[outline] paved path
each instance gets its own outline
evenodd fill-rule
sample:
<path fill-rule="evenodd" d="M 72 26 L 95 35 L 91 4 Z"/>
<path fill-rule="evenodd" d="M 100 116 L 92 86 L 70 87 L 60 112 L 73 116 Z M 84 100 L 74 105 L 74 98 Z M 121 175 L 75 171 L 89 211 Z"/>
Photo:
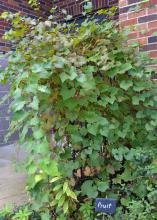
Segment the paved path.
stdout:
<path fill-rule="evenodd" d="M 15 160 L 19 160 L 19 158 L 23 158 L 23 155 L 20 153 L 16 153 L 19 152 L 12 144 L 12 146 L 2 147 L 0 147 L 0 208 L 1 208 L 8 204 L 21 205 L 27 202 L 27 197 L 25 191 L 25 186 L 26 174 L 24 173 L 16 173 L 13 165 Z"/>

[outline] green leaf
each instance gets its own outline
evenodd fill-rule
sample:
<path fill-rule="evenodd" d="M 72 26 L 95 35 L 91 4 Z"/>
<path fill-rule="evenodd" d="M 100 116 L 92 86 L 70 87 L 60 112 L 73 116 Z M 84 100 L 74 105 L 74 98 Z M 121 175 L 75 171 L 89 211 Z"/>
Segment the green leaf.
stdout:
<path fill-rule="evenodd" d="M 99 182 L 97 183 L 98 189 L 101 193 L 102 192 L 106 192 L 106 191 L 109 187 L 109 186 L 108 182 Z"/>
<path fill-rule="evenodd" d="M 109 133 L 109 128 L 104 126 L 101 130 L 100 128 L 100 134 L 105 137 L 108 137 Z"/>
<path fill-rule="evenodd" d="M 28 128 L 29 130 L 28 125 L 25 125 L 23 128 L 21 133 L 20 134 L 20 139 L 19 139 L 22 143 L 24 141 L 26 136 L 28 132 Z"/>
<path fill-rule="evenodd" d="M 32 65 L 31 68 L 32 72 L 37 73 L 39 73 L 43 71 L 44 70 L 42 65 L 40 64 L 36 63 Z"/>
<path fill-rule="evenodd" d="M 65 201 L 66 197 L 64 195 L 59 199 L 58 203 L 58 207 L 64 206 L 63 205 Z"/>
<path fill-rule="evenodd" d="M 90 198 L 96 198 L 98 194 L 96 184 L 95 186 L 92 180 L 88 180 L 84 182 L 81 187 L 82 193 L 84 195 L 86 195 Z"/>
<path fill-rule="evenodd" d="M 67 74 L 63 72 L 63 73 L 60 74 L 61 81 L 63 82 L 67 80 L 68 79 L 70 79 L 70 76 Z"/>
<path fill-rule="evenodd" d="M 39 118 L 36 116 L 34 117 L 29 121 L 29 125 L 32 126 L 39 126 L 40 122 Z"/>
<path fill-rule="evenodd" d="M 35 175 L 35 183 L 37 183 L 41 181 L 42 179 L 43 181 L 43 175 L 39 174 L 37 175 Z"/>
<path fill-rule="evenodd" d="M 25 120 L 29 115 L 29 113 L 22 110 L 21 111 L 15 112 L 12 120 L 15 121 L 16 121 L 20 122 Z"/>
<path fill-rule="evenodd" d="M 57 184 L 59 185 L 56 185 L 53 189 L 54 192 L 62 189 L 63 185 L 61 184 Z"/>
<path fill-rule="evenodd" d="M 69 98 L 71 99 L 66 100 L 65 105 L 71 112 L 78 104 L 78 102 L 75 97 L 73 98 Z M 72 115 L 74 115 L 73 113 Z M 71 118 L 72 118 L 72 117 L 71 116 Z"/>
<path fill-rule="evenodd" d="M 14 92 L 14 98 L 16 99 L 20 98 L 22 94 L 22 90 L 20 88 L 16 88 L 16 90 Z"/>
<path fill-rule="evenodd" d="M 51 217 L 49 213 L 41 213 L 41 220 L 51 220 Z"/>
<path fill-rule="evenodd" d="M 139 43 L 138 42 L 134 42 L 129 45 L 134 48 L 135 46 L 135 48 L 138 47 L 139 47 Z"/>
<path fill-rule="evenodd" d="M 16 112 L 21 110 L 25 107 L 23 106 L 27 103 L 24 101 L 18 101 L 14 102 L 11 106 L 12 112 Z"/>
<path fill-rule="evenodd" d="M 125 206 L 129 206 L 130 202 L 131 202 L 129 198 L 125 199 L 127 198 L 122 198 L 121 200 L 121 204 Z"/>
<path fill-rule="evenodd" d="M 50 204 L 52 207 L 57 205 L 58 204 L 60 203 L 56 200 L 53 200 Z"/>
<path fill-rule="evenodd" d="M 135 82 L 134 88 L 133 86 L 134 91 L 139 92 L 143 90 L 147 89 L 148 85 L 148 82 L 144 81 L 143 82 L 142 81 L 138 82 Z"/>
<path fill-rule="evenodd" d="M 65 182 L 63 185 L 63 191 L 64 193 L 68 190 L 69 186 L 68 187 L 68 182 Z"/>
<path fill-rule="evenodd" d="M 121 80 L 120 86 L 122 89 L 127 90 L 132 86 L 133 86 L 133 84 L 132 80 L 123 80 L 122 82 Z"/>
<path fill-rule="evenodd" d="M 92 74 L 88 74 L 84 75 L 86 74 L 81 74 L 77 79 L 78 83 L 79 81 L 81 85 L 85 90 L 89 90 L 97 88 L 95 86 L 95 82 Z"/>
<path fill-rule="evenodd" d="M 139 101 L 140 101 L 138 96 L 133 96 L 132 99 L 132 104 L 135 105 L 139 105 Z"/>
<path fill-rule="evenodd" d="M 32 164 L 32 165 L 29 166 L 28 171 L 29 174 L 35 174 L 37 170 L 37 167 L 36 166 Z"/>
<path fill-rule="evenodd" d="M 60 74 L 61 81 L 64 82 L 69 79 L 70 80 L 72 81 L 73 80 L 77 77 L 77 72 L 76 68 L 72 66 L 69 71 L 68 73 L 63 72 L 63 73 Z"/>
<path fill-rule="evenodd" d="M 121 74 L 125 73 L 131 69 L 132 69 L 132 67 L 131 63 L 124 63 L 126 64 L 121 64 L 119 67 L 119 73 Z"/>
<path fill-rule="evenodd" d="M 123 159 L 123 151 L 121 151 L 118 149 L 112 149 L 112 153 L 115 159 L 119 161 L 122 161 Z"/>
<path fill-rule="evenodd" d="M 72 140 L 74 143 L 78 143 L 83 141 L 82 137 L 78 134 L 72 134 L 71 136 Z"/>
<path fill-rule="evenodd" d="M 136 150 L 132 149 L 131 149 L 127 152 L 126 152 L 124 156 L 126 160 L 131 160 L 129 161 L 133 160 L 136 154 Z"/>
<path fill-rule="evenodd" d="M 62 177 L 55 177 L 51 179 L 50 183 L 53 183 L 60 180 Z M 64 191 L 64 190 L 63 189 L 63 191 Z"/>
<path fill-rule="evenodd" d="M 69 205 L 68 201 L 66 201 L 63 206 L 64 215 L 65 214 L 68 212 Z"/>
<path fill-rule="evenodd" d="M 154 126 L 150 125 L 152 124 L 147 123 L 145 126 L 145 129 L 148 131 L 153 131 L 154 130 Z"/>
<path fill-rule="evenodd" d="M 125 182 L 130 181 L 132 180 L 131 169 L 127 167 L 126 166 L 125 170 L 121 176 L 120 174 L 121 180 L 122 178 Z"/>
<path fill-rule="evenodd" d="M 88 124 L 87 126 L 88 132 L 94 135 L 96 135 L 98 131 L 98 124 L 96 123 L 92 124 Z"/>
<path fill-rule="evenodd" d="M 49 87 L 48 86 L 40 85 L 39 87 L 38 85 L 38 90 L 43 93 L 50 94 L 51 94 L 51 91 Z"/>
<path fill-rule="evenodd" d="M 84 6 L 84 10 L 87 12 L 93 11 L 92 10 L 93 7 L 92 2 L 88 1 L 87 1 L 86 2 Z"/>
<path fill-rule="evenodd" d="M 58 169 L 58 165 L 57 161 L 53 160 L 51 160 L 48 168 L 47 169 L 48 176 L 49 174 L 52 178 L 53 175 L 54 177 L 59 176 L 60 178 L 60 173 Z"/>
<path fill-rule="evenodd" d="M 72 199 L 77 200 L 77 197 L 74 192 L 69 189 L 66 191 L 66 193 L 67 195 L 72 198 Z"/>
<path fill-rule="evenodd" d="M 155 32 L 151 35 L 153 36 L 157 36 L 157 32 Z"/>
<path fill-rule="evenodd" d="M 59 191 L 56 195 L 55 199 L 58 200 L 60 200 L 63 195 L 63 191 Z"/>
<path fill-rule="evenodd" d="M 54 55 L 53 58 L 53 63 L 56 69 L 62 69 L 64 66 L 66 62 L 66 59 L 60 56 Z"/>
<path fill-rule="evenodd" d="M 104 120 L 106 119 L 103 119 L 103 118 L 99 116 L 100 115 L 93 111 L 84 111 L 86 112 L 81 112 L 80 116 L 82 120 L 84 120 L 88 122 L 89 123 L 99 122 L 103 121 L 105 124 Z"/>
<path fill-rule="evenodd" d="M 73 18 L 72 15 L 67 15 L 66 18 L 67 21 L 71 20 Z"/>
<path fill-rule="evenodd" d="M 31 102 L 30 107 L 31 107 L 35 110 L 38 110 L 39 106 L 39 100 L 37 96 L 34 96 L 33 99 L 32 104 Z"/>
<path fill-rule="evenodd" d="M 44 136 L 44 133 L 42 129 L 38 129 L 38 130 L 33 131 L 33 135 L 35 139 L 39 140 L 40 139 Z"/>
<path fill-rule="evenodd" d="M 70 89 L 64 88 L 61 90 L 61 95 L 64 101 L 65 100 L 66 100 L 70 98 L 75 96 L 76 91 L 75 88 Z"/>
<path fill-rule="evenodd" d="M 49 143 L 47 141 L 43 141 L 42 143 L 37 144 L 36 148 L 36 152 L 41 154 L 42 153 L 49 153 Z"/>

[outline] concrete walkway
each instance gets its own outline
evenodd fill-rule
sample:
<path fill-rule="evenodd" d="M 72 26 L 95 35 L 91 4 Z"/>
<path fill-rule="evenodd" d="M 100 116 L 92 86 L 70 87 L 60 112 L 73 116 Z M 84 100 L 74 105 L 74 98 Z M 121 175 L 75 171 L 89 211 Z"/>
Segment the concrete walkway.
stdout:
<path fill-rule="evenodd" d="M 25 188 L 26 174 L 24 173 L 16 173 L 14 167 L 14 162 L 23 158 L 25 156 L 21 153 L 20 153 L 18 149 L 13 145 L 9 146 L 3 147 L 0 147 L 0 209 L 6 205 L 10 204 L 17 205 L 15 206 L 21 205 L 27 202 L 28 200 L 25 192 Z"/>

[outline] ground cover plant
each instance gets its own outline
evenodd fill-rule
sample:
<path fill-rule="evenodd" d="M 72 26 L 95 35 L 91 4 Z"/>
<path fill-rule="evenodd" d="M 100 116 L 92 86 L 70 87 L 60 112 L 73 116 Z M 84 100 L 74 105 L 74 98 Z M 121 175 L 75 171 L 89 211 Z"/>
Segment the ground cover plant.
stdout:
<path fill-rule="evenodd" d="M 2 17 L 12 23 L 12 29 L 5 34 L 4 38 L 16 45 L 16 50 L 8 53 L 9 64 L 5 71 L 1 73 L 0 78 L 3 83 L 11 83 L 10 95 L 12 99 L 10 109 L 13 113 L 9 136 L 17 130 L 19 133 L 19 144 L 29 152 L 29 156 L 23 164 L 28 173 L 27 190 L 30 196 L 31 210 L 37 212 L 43 220 L 51 219 L 64 220 L 92 220 L 101 218 L 119 220 L 148 220 L 157 219 L 157 175 L 157 110 L 157 91 L 156 82 L 152 80 L 154 73 L 151 67 L 147 65 L 149 61 L 145 54 L 141 54 L 132 46 L 127 45 L 127 33 L 119 30 L 117 22 L 111 20 L 99 22 L 95 19 L 88 17 L 79 26 L 74 22 L 57 22 L 53 15 L 46 21 L 22 17 L 18 14 L 3 13 Z M 94 204 L 97 197 L 118 199 L 118 206 L 114 216 L 104 215 L 103 217 L 94 212 Z M 27 215 L 25 219 L 33 219 L 27 209 Z M 107 13 L 102 10 L 97 13 Z M 90 5 L 86 6 L 87 11 Z M 5 217 L 8 219 L 13 217 Z"/>

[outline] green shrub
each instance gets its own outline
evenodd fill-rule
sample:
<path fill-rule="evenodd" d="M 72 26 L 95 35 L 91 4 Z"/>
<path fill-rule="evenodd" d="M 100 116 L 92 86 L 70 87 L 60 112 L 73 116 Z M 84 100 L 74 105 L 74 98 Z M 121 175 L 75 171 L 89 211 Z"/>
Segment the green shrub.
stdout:
<path fill-rule="evenodd" d="M 116 21 L 103 21 L 99 23 L 94 19 L 86 19 L 79 27 L 73 23 L 57 23 L 52 15 L 46 22 L 20 17 L 20 14 L 13 15 L 5 12 L 2 17 L 12 21 L 13 27 L 5 36 L 6 40 L 16 43 L 16 51 L 9 52 L 9 67 L 0 75 L 3 83 L 9 82 L 11 86 L 10 94 L 12 101 L 10 108 L 13 113 L 9 136 L 16 131 L 20 132 L 19 144 L 31 154 L 25 163 L 28 174 L 28 182 L 27 189 L 30 193 L 33 210 L 38 211 L 44 220 L 49 219 L 67 220 L 96 219 L 97 215 L 94 211 L 95 197 L 115 198 L 118 200 L 118 207 L 114 217 L 107 215 L 104 219 L 142 220 L 157 219 L 156 207 L 157 203 L 156 175 L 157 171 L 157 150 L 156 146 L 157 136 L 157 89 L 156 84 L 152 79 L 154 72 L 147 64 L 149 60 L 144 55 L 140 55 L 137 49 L 127 45 L 127 33 L 118 30 Z"/>
<path fill-rule="evenodd" d="M 1 210 L 0 211 L 0 220 L 30 220 L 28 219 L 35 220 L 39 220 L 39 218 L 37 218 L 37 214 L 33 213 L 33 211 L 31 209 L 30 204 L 29 206 L 25 205 L 26 206 L 14 207 L 6 206 Z"/>

